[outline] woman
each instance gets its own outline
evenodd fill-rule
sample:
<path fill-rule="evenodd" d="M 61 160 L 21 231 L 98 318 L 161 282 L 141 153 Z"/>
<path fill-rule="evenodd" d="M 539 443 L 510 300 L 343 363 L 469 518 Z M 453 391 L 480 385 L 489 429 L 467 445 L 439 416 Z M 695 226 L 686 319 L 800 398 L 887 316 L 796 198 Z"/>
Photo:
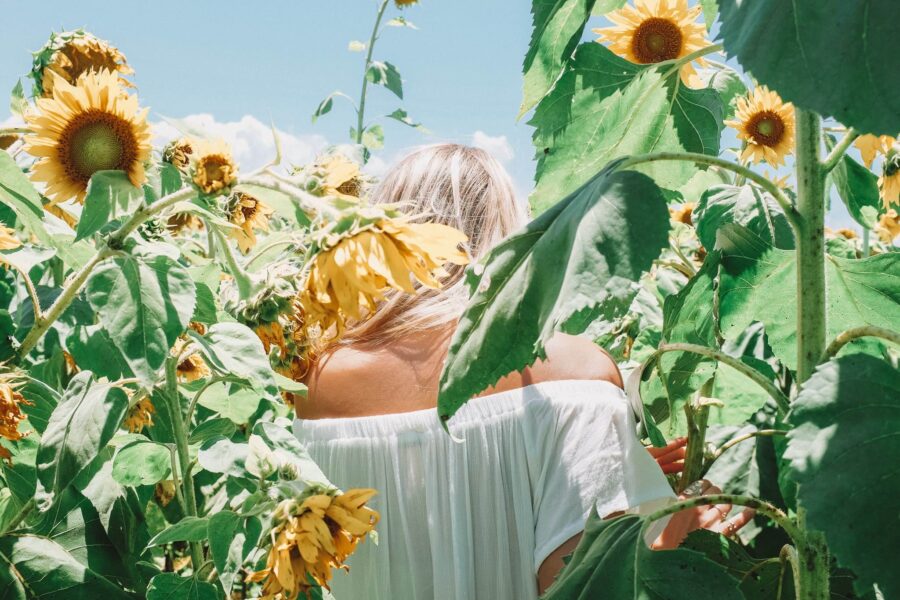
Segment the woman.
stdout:
<path fill-rule="evenodd" d="M 442 430 L 435 411 L 439 376 L 457 320 L 467 300 L 462 267 L 450 266 L 443 290 L 389 297 L 369 320 L 348 331 L 341 344 L 321 358 L 308 375 L 309 399 L 297 405 L 296 433 L 334 483 L 342 488 L 373 487 L 380 491 L 371 505 L 381 512 L 378 545 L 364 544 L 351 559 L 352 576 L 336 576 L 332 587 L 337 598 L 398 599 L 467 599 L 526 600 L 538 597 L 563 566 L 562 558 L 573 551 L 591 509 L 605 516 L 656 509 L 674 498 L 661 469 L 635 437 L 633 417 L 623 394 L 621 377 L 613 360 L 590 340 L 559 334 L 547 346 L 547 359 L 502 378 L 494 387 L 466 404 L 449 423 L 452 437 Z M 374 203 L 402 203 L 411 212 L 460 229 L 469 237 L 468 250 L 475 259 L 526 222 L 526 212 L 515 199 L 508 175 L 485 151 L 445 143 L 420 149 L 396 164 L 373 193 Z M 747 520 L 744 514 L 724 523 L 729 507 L 722 506 L 679 513 L 656 543 L 661 547 L 672 547 L 697 526 L 735 530 Z M 681 439 L 655 455 L 667 471 L 677 470 L 685 442 Z M 701 492 L 718 491 L 704 483 Z"/>

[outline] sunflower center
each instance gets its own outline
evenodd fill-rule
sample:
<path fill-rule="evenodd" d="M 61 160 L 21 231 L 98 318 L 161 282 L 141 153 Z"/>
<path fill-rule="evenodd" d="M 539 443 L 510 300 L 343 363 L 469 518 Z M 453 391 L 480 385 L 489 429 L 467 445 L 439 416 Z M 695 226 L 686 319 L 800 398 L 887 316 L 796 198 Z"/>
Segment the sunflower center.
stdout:
<path fill-rule="evenodd" d="M 351 196 L 358 197 L 360 192 L 360 184 L 357 178 L 352 178 L 339 185 L 336 189 L 336 191 L 342 194 Z"/>
<path fill-rule="evenodd" d="M 632 51 L 639 63 L 646 64 L 655 63 L 676 58 L 680 55 L 683 44 L 683 34 L 677 24 L 667 19 L 655 17 L 644 20 L 634 32 L 632 40 Z"/>
<path fill-rule="evenodd" d="M 60 161 L 71 179 L 86 183 L 95 172 L 102 170 L 127 170 L 137 157 L 138 144 L 129 122 L 113 114 L 98 110 L 90 110 L 75 117 L 61 134 L 58 149 Z"/>
<path fill-rule="evenodd" d="M 217 155 L 210 155 L 205 158 L 202 165 L 207 181 L 224 181 L 227 175 L 225 167 L 229 164 L 225 158 Z"/>
<path fill-rule="evenodd" d="M 772 147 L 777 146 L 781 141 L 784 135 L 785 129 L 785 125 L 781 116 L 774 112 L 770 111 L 762 111 L 752 116 L 747 126 L 747 130 L 755 142 L 761 145 Z"/>

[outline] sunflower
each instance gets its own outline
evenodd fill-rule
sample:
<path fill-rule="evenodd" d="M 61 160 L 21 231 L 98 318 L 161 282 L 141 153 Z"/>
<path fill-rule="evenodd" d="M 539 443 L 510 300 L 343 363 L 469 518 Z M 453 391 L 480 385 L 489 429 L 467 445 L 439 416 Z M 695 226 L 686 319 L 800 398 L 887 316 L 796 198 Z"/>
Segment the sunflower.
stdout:
<path fill-rule="evenodd" d="M 21 405 L 32 405 L 18 390 L 22 381 L 14 374 L 10 373 L 0 374 L 0 437 L 12 441 L 17 441 L 26 435 L 18 430 L 19 425 L 26 417 L 21 410 Z M 11 454 L 8 449 L 0 446 L 0 457 L 11 465 Z"/>
<path fill-rule="evenodd" d="M 14 229 L 5 226 L 4 224 L 0 223 L 0 250 L 9 250 L 21 246 L 21 241 L 16 237 Z"/>
<path fill-rule="evenodd" d="M 144 162 L 149 159 L 151 150 L 151 130 L 146 118 L 148 109 L 139 110 L 137 97 L 123 92 L 119 86 L 116 77 L 107 70 L 97 73 L 89 72 L 81 76 L 74 86 L 60 78 L 54 87 L 52 98 L 36 99 L 36 110 L 26 114 L 25 119 L 33 133 L 26 136 L 25 150 L 39 159 L 34 166 L 31 179 L 48 184 L 45 193 L 53 204 L 74 198 L 79 202 L 83 202 L 89 180 L 94 173 L 101 170 L 124 170 L 133 185 L 140 186 L 146 181 Z"/>
<path fill-rule="evenodd" d="M 674 208 L 669 208 L 670 218 L 675 221 L 688 225 L 693 225 L 692 218 L 692 214 L 696 205 L 692 202 L 685 202 L 680 207 Z"/>
<path fill-rule="evenodd" d="M 417 4 L 419 0 L 394 0 L 396 7 L 401 9 L 405 7 Z"/>
<path fill-rule="evenodd" d="M 264 569 L 249 575 L 247 582 L 263 581 L 262 600 L 295 600 L 301 592 L 306 594 L 314 584 L 328 589 L 333 569 L 350 570 L 345 561 L 355 550 L 360 541 L 373 530 L 379 519 L 379 514 L 365 505 L 377 492 L 371 489 L 351 489 L 343 494 L 314 488 L 304 500 L 289 499 L 281 502 L 274 511 L 274 526 L 270 533 L 271 544 Z"/>
<path fill-rule="evenodd" d="M 322 189 L 322 194 L 350 200 L 358 200 L 362 189 L 362 178 L 358 164 L 340 153 L 334 153 L 318 165 L 319 169 L 323 172 Z"/>
<path fill-rule="evenodd" d="M 269 220 L 274 211 L 256 198 L 241 192 L 237 192 L 232 196 L 227 209 L 229 222 L 239 227 L 238 229 L 232 228 L 228 230 L 228 235 L 236 240 L 239 248 L 246 255 L 257 243 L 255 229 L 267 231 Z"/>
<path fill-rule="evenodd" d="M 35 63 L 31 75 L 35 82 L 37 92 L 44 97 L 51 97 L 58 77 L 72 85 L 85 73 L 90 72 L 108 71 L 116 75 L 122 86 L 132 87 L 131 83 L 120 76 L 133 74 L 133 70 L 128 65 L 125 57 L 119 50 L 103 40 L 83 31 L 72 31 L 51 35 L 50 41 L 35 55 Z"/>
<path fill-rule="evenodd" d="M 827 236 L 837 237 L 841 237 L 848 240 L 856 239 L 857 235 L 855 231 L 851 229 L 847 228 L 839 228 L 835 230 L 825 226 L 824 230 Z"/>
<path fill-rule="evenodd" d="M 880 194 L 885 210 L 889 210 L 892 204 L 900 204 L 900 145 L 894 144 L 886 153 L 883 168 L 883 172 L 877 182 Z"/>
<path fill-rule="evenodd" d="M 189 137 L 182 137 L 169 142 L 164 148 L 162 152 L 162 157 L 163 161 L 176 167 L 181 170 L 186 169 L 190 164 L 190 160 L 194 152 L 194 143 Z"/>
<path fill-rule="evenodd" d="M 738 99 L 736 109 L 736 119 L 724 123 L 737 130 L 737 137 L 747 143 L 740 160 L 758 163 L 764 160 L 774 166 L 784 165 L 784 156 L 793 151 L 794 137 L 794 109 L 792 103 L 784 103 L 778 94 L 764 86 L 758 86 L 747 95 Z"/>
<path fill-rule="evenodd" d="M 286 356 L 287 349 L 285 340 L 284 329 L 280 322 L 274 321 L 275 322 L 264 323 L 257 326 L 254 330 L 257 335 L 260 339 L 267 355 L 273 345 L 279 347 L 282 357 Z"/>
<path fill-rule="evenodd" d="M 873 162 L 878 153 L 885 155 L 896 141 L 893 137 L 885 135 L 877 136 L 870 134 L 860 135 L 854 142 L 854 145 L 860 152 L 862 160 L 867 168 L 871 168 Z"/>
<path fill-rule="evenodd" d="M 183 356 L 187 341 L 180 337 L 176 342 L 171 351 L 172 356 L 179 357 L 179 361 L 176 370 L 177 377 L 180 381 L 187 382 L 192 382 L 211 375 L 211 370 L 202 357 L 198 352 L 193 352 L 186 356 Z"/>
<path fill-rule="evenodd" d="M 223 140 L 196 142 L 192 148 L 194 152 L 192 160 L 193 181 L 205 194 L 215 194 L 231 186 L 237 178 L 238 168 L 232 158 L 230 147 Z"/>
<path fill-rule="evenodd" d="M 132 433 L 138 433 L 145 427 L 149 427 L 153 426 L 153 421 L 152 416 L 155 412 L 155 409 L 150 398 L 144 398 L 132 406 L 129 410 L 122 424 L 122 426 Z"/>
<path fill-rule="evenodd" d="M 886 244 L 891 244 L 896 237 L 900 235 L 900 216 L 896 210 L 890 209 L 880 217 L 874 229 L 880 240 Z"/>
<path fill-rule="evenodd" d="M 6 150 L 9 148 L 19 140 L 19 136 L 14 134 L 5 134 L 0 136 L 0 150 Z"/>
<path fill-rule="evenodd" d="M 705 25 L 696 21 L 702 11 L 700 4 L 689 8 L 687 0 L 635 0 L 634 6 L 626 6 L 605 16 L 616 25 L 592 30 L 599 35 L 598 42 L 608 42 L 610 50 L 634 63 L 643 64 L 652 64 L 683 57 L 709 45 L 705 37 Z M 692 63 L 681 66 L 680 74 L 682 81 L 691 87 L 703 87 Z M 701 65 L 707 64 L 700 57 L 696 62 Z"/>
<path fill-rule="evenodd" d="M 196 215 L 190 212 L 179 212 L 171 215 L 166 221 L 168 230 L 175 236 L 185 230 L 201 230 L 204 226 L 202 219 Z"/>
<path fill-rule="evenodd" d="M 154 496 L 159 505 L 163 507 L 167 506 L 176 495 L 176 489 L 174 480 L 164 480 L 157 483 L 154 490 Z"/>
<path fill-rule="evenodd" d="M 299 295 L 299 302 L 307 330 L 314 328 L 323 333 L 335 328 L 333 334 L 337 337 L 343 332 L 347 318 L 359 319 L 375 310 L 377 301 L 383 300 L 385 291 L 393 289 L 415 294 L 414 280 L 426 287 L 437 289 L 441 286 L 437 278 L 446 274 L 442 267 L 444 263 L 462 265 L 468 262 L 466 254 L 456 247 L 468 239 L 460 232 L 445 225 L 430 223 L 412 223 L 406 218 L 383 218 L 371 226 L 331 241 L 315 255 L 305 284 Z"/>

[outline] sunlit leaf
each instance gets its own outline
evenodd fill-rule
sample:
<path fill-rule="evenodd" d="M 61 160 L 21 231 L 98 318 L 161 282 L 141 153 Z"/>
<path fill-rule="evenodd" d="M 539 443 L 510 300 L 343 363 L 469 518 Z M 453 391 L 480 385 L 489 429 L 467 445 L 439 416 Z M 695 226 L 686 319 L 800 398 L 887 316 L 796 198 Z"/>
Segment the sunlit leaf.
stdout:
<path fill-rule="evenodd" d="M 370 83 L 384 86 L 400 98 L 403 98 L 402 82 L 399 71 L 390 62 L 372 61 L 366 73 L 366 77 Z"/>
<path fill-rule="evenodd" d="M 147 600 L 218 600 L 219 596 L 214 585 L 200 580 L 194 577 L 182 577 L 175 573 L 160 573 L 151 580 L 146 596 Z"/>
<path fill-rule="evenodd" d="M 143 204 L 145 196 L 142 188 L 133 185 L 124 171 L 98 171 L 91 177 L 84 202 L 84 208 L 76 228 L 76 241 L 83 239 L 100 230 L 112 220 L 125 215 L 129 216 Z"/>
<path fill-rule="evenodd" d="M 209 520 L 205 517 L 185 516 L 183 519 L 169 526 L 163 531 L 156 535 L 149 541 L 148 546 L 162 545 L 174 542 L 185 541 L 204 541 L 207 537 L 207 528 Z"/>
<path fill-rule="evenodd" d="M 716 247 L 716 233 L 723 225 L 731 223 L 743 226 L 758 236 L 768 244 L 781 249 L 793 249 L 794 245 L 793 233 L 782 209 L 772 197 L 755 186 L 747 184 L 742 186 L 722 185 L 711 188 L 702 195 L 692 215 L 698 238 L 707 250 Z"/>
<path fill-rule="evenodd" d="M 152 485 L 164 479 L 171 479 L 171 451 L 164 445 L 151 441 L 143 441 L 139 440 L 124 446 L 117 451 L 114 458 L 112 474 L 114 479 L 123 485 L 131 486 L 146 485 Z"/>
<path fill-rule="evenodd" d="M 256 517 L 243 518 L 231 511 L 221 511 L 210 516 L 208 527 L 208 535 L 211 554 L 218 573 L 219 581 L 225 590 L 226 595 L 229 595 L 243 564 L 255 549 L 262 533 L 260 521 Z"/>

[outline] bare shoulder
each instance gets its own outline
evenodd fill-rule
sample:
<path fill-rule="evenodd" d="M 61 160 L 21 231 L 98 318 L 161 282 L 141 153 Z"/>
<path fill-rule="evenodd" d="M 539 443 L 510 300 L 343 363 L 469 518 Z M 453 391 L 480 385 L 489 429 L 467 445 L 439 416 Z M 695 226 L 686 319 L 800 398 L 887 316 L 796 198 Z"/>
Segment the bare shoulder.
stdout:
<path fill-rule="evenodd" d="M 619 387 L 624 387 L 621 375 L 615 362 L 608 353 L 588 339 L 557 332 L 545 346 L 546 358 L 525 369 L 520 373 L 515 373 L 501 379 L 491 391 L 503 391 L 547 381 L 570 380 L 594 380 L 607 381 Z"/>

